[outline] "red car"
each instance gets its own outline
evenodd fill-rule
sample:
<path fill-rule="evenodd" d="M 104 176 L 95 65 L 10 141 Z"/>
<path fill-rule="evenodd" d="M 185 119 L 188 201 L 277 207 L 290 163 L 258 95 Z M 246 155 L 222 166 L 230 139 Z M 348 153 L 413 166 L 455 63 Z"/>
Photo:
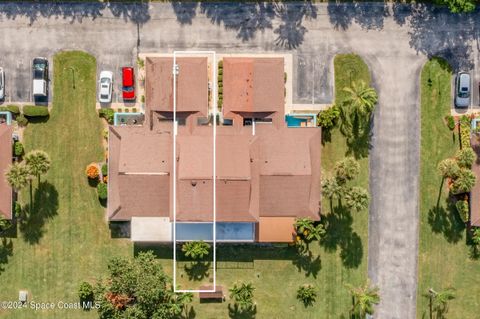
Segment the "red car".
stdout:
<path fill-rule="evenodd" d="M 135 98 L 135 86 L 134 73 L 134 69 L 131 67 L 123 67 L 122 70 L 122 95 L 124 100 L 134 100 Z"/>

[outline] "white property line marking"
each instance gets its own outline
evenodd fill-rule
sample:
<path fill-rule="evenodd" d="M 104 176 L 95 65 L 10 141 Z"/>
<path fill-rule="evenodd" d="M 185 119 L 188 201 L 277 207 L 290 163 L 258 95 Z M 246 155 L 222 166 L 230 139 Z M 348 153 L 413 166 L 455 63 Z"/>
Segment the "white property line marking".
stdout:
<path fill-rule="evenodd" d="M 173 213 L 174 217 L 173 230 L 173 284 L 174 292 L 187 293 L 215 292 L 216 288 L 216 128 L 217 106 L 217 70 L 216 51 L 173 51 L 173 66 L 172 70 L 173 74 Z M 177 54 L 197 54 L 206 55 L 213 54 L 213 119 L 213 174 L 212 178 L 213 182 L 213 261 L 213 288 L 209 290 L 185 290 L 177 289 L 176 280 L 176 137 L 177 133 L 176 110 L 176 81 L 179 70 L 176 61 Z M 208 90 L 208 84 L 206 89 Z"/>

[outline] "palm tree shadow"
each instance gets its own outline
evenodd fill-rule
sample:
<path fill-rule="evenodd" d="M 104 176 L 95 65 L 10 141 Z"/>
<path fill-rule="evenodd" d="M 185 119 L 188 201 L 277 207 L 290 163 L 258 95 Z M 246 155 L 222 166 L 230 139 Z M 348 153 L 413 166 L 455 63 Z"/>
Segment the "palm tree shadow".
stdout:
<path fill-rule="evenodd" d="M 304 271 L 305 271 L 305 275 L 306 277 L 313 276 L 316 280 L 318 274 L 321 269 L 321 261 L 320 256 L 316 256 L 315 259 L 311 251 L 307 251 L 309 253 L 301 254 L 296 258 L 292 260 L 292 264 L 296 266 L 296 267 L 299 272 Z"/>
<path fill-rule="evenodd" d="M 11 239 L 3 238 L 2 239 L 0 246 L 0 274 L 6 269 L 2 266 L 6 264 L 7 264 L 9 259 L 13 254 L 13 243 Z"/>
<path fill-rule="evenodd" d="M 455 243 L 462 239 L 465 228 L 465 224 L 460 218 L 457 213 L 456 208 L 452 201 L 448 198 L 445 203 L 445 205 L 441 205 L 441 198 L 443 187 L 445 182 L 444 178 L 442 178 L 439 189 L 437 198 L 436 205 L 429 210 L 428 215 L 428 222 L 431 228 L 434 233 L 443 233 L 443 234 L 449 243 Z"/>
<path fill-rule="evenodd" d="M 367 157 L 371 148 L 371 144 L 372 132 L 371 128 L 373 121 L 371 117 L 365 120 L 359 118 L 356 116 L 353 118 L 351 130 L 347 136 L 346 143 L 348 148 L 346 155 L 353 156 L 357 159 L 359 159 Z"/>
<path fill-rule="evenodd" d="M 350 211 L 341 205 L 336 205 L 329 214 L 324 215 L 323 219 L 324 226 L 326 231 L 324 236 L 320 243 L 326 251 L 332 252 L 341 249 L 340 257 L 344 266 L 348 268 L 358 268 L 363 258 L 363 245 L 360 237 L 352 228 L 353 219 Z"/>
<path fill-rule="evenodd" d="M 190 264 L 186 264 L 184 267 L 185 272 L 188 276 L 189 280 L 198 281 L 200 281 L 209 276 L 209 271 L 211 264 L 210 262 L 195 261 Z"/>
<path fill-rule="evenodd" d="M 255 318 L 257 312 L 257 308 L 256 305 L 248 309 L 240 309 L 237 304 L 232 305 L 228 303 L 229 317 L 232 319 L 251 319 Z"/>
<path fill-rule="evenodd" d="M 22 217 L 19 221 L 19 229 L 23 236 L 24 240 L 30 244 L 37 244 L 45 232 L 44 227 L 46 222 L 54 217 L 58 214 L 58 192 L 54 186 L 48 182 L 45 181 L 40 183 L 38 187 L 35 191 L 33 205 L 32 209 L 30 209 L 30 204 L 26 204 L 23 209 Z"/>

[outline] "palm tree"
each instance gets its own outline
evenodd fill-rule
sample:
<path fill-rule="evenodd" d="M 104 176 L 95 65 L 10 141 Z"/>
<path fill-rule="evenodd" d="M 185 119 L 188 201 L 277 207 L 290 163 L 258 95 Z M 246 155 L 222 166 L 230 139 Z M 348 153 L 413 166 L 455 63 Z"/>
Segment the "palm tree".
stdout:
<path fill-rule="evenodd" d="M 333 177 L 328 177 L 330 178 L 323 179 L 322 182 L 322 192 L 324 196 L 331 200 L 335 197 L 341 198 L 339 197 L 341 196 L 343 191 L 342 187 L 338 184 L 337 179 Z"/>
<path fill-rule="evenodd" d="M 193 259 L 200 259 L 209 254 L 210 249 L 210 245 L 207 243 L 203 241 L 193 241 L 189 242 L 183 243 L 182 250 L 185 254 L 185 256 L 190 257 Z"/>
<path fill-rule="evenodd" d="M 170 298 L 169 296 L 171 309 L 174 314 L 178 316 L 183 312 L 185 313 L 185 318 L 188 318 L 188 306 L 193 300 L 193 294 L 191 293 L 176 293 L 172 290 L 170 293 Z"/>
<path fill-rule="evenodd" d="M 442 315 L 448 312 L 448 301 L 454 299 L 455 295 L 454 293 L 455 289 L 450 287 L 438 292 L 431 288 L 428 290 L 429 304 L 430 315 L 430 319 L 433 319 L 433 314 L 435 313 L 438 315 L 435 317 L 440 318 L 444 316 Z"/>
<path fill-rule="evenodd" d="M 8 184 L 14 189 L 18 192 L 25 187 L 26 187 L 30 179 L 30 172 L 27 166 L 23 164 L 15 163 L 9 167 L 5 174 Z"/>
<path fill-rule="evenodd" d="M 365 318 L 366 314 L 372 315 L 374 312 L 374 306 L 380 302 L 380 298 L 379 291 L 378 287 L 371 287 L 369 282 L 367 281 L 365 285 L 360 287 L 354 287 L 350 285 L 347 285 L 350 291 L 353 301 L 353 305 L 351 311 L 353 318 Z"/>
<path fill-rule="evenodd" d="M 325 234 L 325 230 L 323 224 L 319 224 L 315 226 L 312 223 L 312 225 L 307 231 L 306 236 L 304 232 L 304 234 L 307 241 L 317 240 L 317 241 L 321 239 L 321 237 Z"/>
<path fill-rule="evenodd" d="M 459 172 L 458 176 L 454 181 L 451 188 L 453 194 L 459 194 L 468 192 L 472 189 L 475 184 L 476 180 L 476 176 L 475 175 L 470 169 L 462 168 Z"/>
<path fill-rule="evenodd" d="M 358 212 L 367 209 L 369 205 L 370 197 L 368 193 L 368 191 L 361 187 L 352 187 L 349 191 L 345 192 L 345 198 L 346 206 L 350 209 L 352 209 Z"/>
<path fill-rule="evenodd" d="M 364 81 L 352 82 L 351 87 L 347 87 L 342 90 L 347 93 L 347 97 L 344 101 L 344 106 L 349 107 L 350 111 L 348 114 L 352 114 L 356 116 L 361 116 L 368 115 L 373 111 L 376 104 L 378 100 L 378 96 L 375 90 L 367 85 Z"/>
<path fill-rule="evenodd" d="M 295 228 L 297 232 L 298 233 L 302 233 L 306 230 L 308 230 L 312 228 L 313 224 L 313 220 L 310 218 L 297 218 L 295 222 Z"/>
<path fill-rule="evenodd" d="M 460 167 L 455 159 L 454 159 L 449 158 L 442 161 L 438 164 L 438 170 L 444 179 L 445 178 L 454 178 L 458 177 L 460 171 Z"/>
<path fill-rule="evenodd" d="M 242 283 L 238 284 L 236 283 L 233 287 L 229 289 L 230 293 L 230 299 L 233 299 L 236 304 L 240 310 L 251 310 L 254 305 L 253 298 L 253 294 L 255 289 L 251 283 Z"/>
<path fill-rule="evenodd" d="M 338 184 L 341 185 L 350 180 L 354 179 L 358 174 L 360 170 L 360 166 L 358 162 L 352 157 L 346 157 L 346 158 L 336 163 L 334 169 L 335 174 L 337 181 Z"/>
<path fill-rule="evenodd" d="M 50 167 L 51 161 L 47 153 L 43 151 L 39 150 L 35 150 L 27 153 L 25 156 L 26 165 L 29 167 L 32 175 L 36 176 L 38 180 L 38 184 L 40 184 L 40 175 L 47 173 Z"/>
<path fill-rule="evenodd" d="M 317 295 L 315 288 L 311 285 L 303 285 L 298 288 L 297 293 L 297 299 L 298 299 L 303 302 L 303 303 L 305 307 L 313 305 L 316 299 Z"/>

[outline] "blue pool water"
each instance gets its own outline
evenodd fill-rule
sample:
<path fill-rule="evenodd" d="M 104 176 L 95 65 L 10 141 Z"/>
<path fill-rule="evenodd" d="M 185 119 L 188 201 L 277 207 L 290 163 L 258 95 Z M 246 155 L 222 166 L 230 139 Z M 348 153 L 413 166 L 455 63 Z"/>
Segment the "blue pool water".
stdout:
<path fill-rule="evenodd" d="M 301 127 L 302 123 L 308 123 L 310 122 L 314 125 L 316 116 L 315 114 L 303 114 L 293 115 L 287 114 L 289 115 L 285 115 L 285 120 L 287 124 L 288 127 Z"/>
<path fill-rule="evenodd" d="M 218 222 L 216 225 L 216 237 L 217 241 L 229 241 L 250 242 L 254 240 L 254 223 L 226 223 Z M 213 223 L 176 223 L 176 237 L 178 241 L 197 240 L 212 241 L 213 237 Z"/>

